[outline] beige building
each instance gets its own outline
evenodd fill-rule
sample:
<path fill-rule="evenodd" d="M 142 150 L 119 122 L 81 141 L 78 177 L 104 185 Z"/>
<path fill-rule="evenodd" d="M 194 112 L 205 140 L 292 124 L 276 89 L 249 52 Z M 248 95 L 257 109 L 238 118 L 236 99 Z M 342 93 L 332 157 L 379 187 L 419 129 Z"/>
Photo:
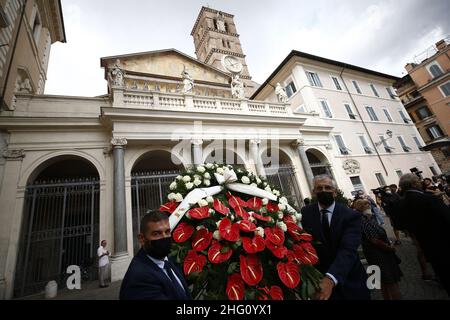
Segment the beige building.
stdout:
<path fill-rule="evenodd" d="M 418 63 L 408 63 L 405 67 L 408 74 L 397 82 L 395 86 L 400 97 L 421 135 L 425 143 L 422 149 L 431 151 L 439 166 L 443 172 L 450 173 L 450 142 L 449 138 L 450 132 L 450 42 L 448 38 L 440 40 L 435 46 L 427 49 L 423 54 L 418 56 Z M 437 171 L 432 175 L 438 175 Z"/>
<path fill-rule="evenodd" d="M 111 277 L 114 282 L 122 278 L 138 246 L 137 239 L 140 219 L 147 209 L 156 208 L 166 201 L 168 186 L 181 170 L 207 162 L 231 163 L 248 168 L 266 178 L 288 197 L 294 207 L 301 208 L 303 198 L 311 196 L 310 182 L 313 174 L 330 173 L 336 177 L 340 187 L 347 196 L 362 186 L 367 192 L 382 183 L 379 173 L 386 183 L 397 182 L 397 171 L 407 172 L 409 167 L 418 166 L 422 169 L 435 164 L 430 155 L 412 147 L 408 151 L 398 146 L 375 145 L 389 128 L 393 133 L 393 141 L 399 141 L 398 136 L 404 136 L 407 144 L 417 132 L 413 125 L 402 121 L 399 111 L 404 111 L 398 99 L 389 95 L 386 90 L 395 79 L 391 76 L 337 62 L 291 54 L 260 88 L 251 80 L 232 15 L 203 6 L 192 30 L 197 55 L 196 59 L 173 48 L 101 58 L 109 93 L 100 97 L 78 97 L 43 95 L 37 91 L 21 90 L 14 93 L 15 99 L 9 110 L 0 112 L 0 129 L 8 141 L 3 146 L 2 178 L 0 188 L 0 298 L 7 299 L 24 296 L 42 291 L 49 280 L 57 280 L 60 288 L 65 286 L 66 269 L 70 265 L 79 265 L 86 280 L 94 280 L 97 274 L 95 252 L 100 240 L 106 239 L 111 253 Z M 383 107 L 393 116 L 391 120 L 368 120 L 365 104 L 372 106 L 381 118 Z M 341 76 L 348 81 L 357 80 L 363 91 L 359 94 L 345 92 Z M 279 102 L 274 92 L 276 82 L 282 82 L 290 98 Z M 320 88 L 310 84 L 306 70 L 312 82 L 319 73 L 324 86 Z M 359 135 L 366 135 L 369 143 L 366 148 L 358 144 Z M 332 106 L 332 122 L 322 101 L 329 101 Z M 374 84 L 382 97 L 374 97 L 370 92 L 370 84 Z M 63 23 L 59 11 L 52 11 L 55 15 L 50 21 Z M 343 86 L 333 90 L 334 78 Z M 340 145 L 339 133 L 348 144 Z"/>

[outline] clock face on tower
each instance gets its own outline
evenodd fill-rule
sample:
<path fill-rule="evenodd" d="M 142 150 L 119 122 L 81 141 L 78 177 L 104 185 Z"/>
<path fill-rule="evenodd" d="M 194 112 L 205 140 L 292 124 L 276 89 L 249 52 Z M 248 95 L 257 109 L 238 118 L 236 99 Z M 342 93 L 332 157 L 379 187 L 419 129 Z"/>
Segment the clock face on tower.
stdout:
<path fill-rule="evenodd" d="M 242 71 L 243 67 L 242 63 L 236 58 L 234 56 L 226 55 L 222 58 L 222 64 L 226 70 L 227 70 L 233 73 L 239 73 Z"/>

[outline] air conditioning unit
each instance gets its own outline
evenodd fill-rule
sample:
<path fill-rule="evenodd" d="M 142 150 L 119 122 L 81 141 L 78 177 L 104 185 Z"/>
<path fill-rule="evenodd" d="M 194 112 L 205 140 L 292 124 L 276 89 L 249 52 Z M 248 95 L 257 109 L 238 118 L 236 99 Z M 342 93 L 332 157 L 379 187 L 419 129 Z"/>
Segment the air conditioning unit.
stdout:
<path fill-rule="evenodd" d="M 0 4 L 0 27 L 4 28 L 9 26 L 10 24 L 10 22 L 2 6 Z"/>

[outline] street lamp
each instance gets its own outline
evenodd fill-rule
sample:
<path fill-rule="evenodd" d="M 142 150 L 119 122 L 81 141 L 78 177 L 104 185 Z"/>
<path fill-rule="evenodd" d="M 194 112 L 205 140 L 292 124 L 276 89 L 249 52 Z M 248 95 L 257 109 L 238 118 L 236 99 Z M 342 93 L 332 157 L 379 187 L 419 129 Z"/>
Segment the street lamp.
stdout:
<path fill-rule="evenodd" d="M 386 132 L 386 134 L 388 137 L 386 140 L 383 135 L 383 137 L 382 137 L 380 141 L 375 143 L 375 145 L 378 147 L 379 146 L 389 139 L 391 139 L 393 135 L 393 132 L 392 131 L 388 129 Z"/>

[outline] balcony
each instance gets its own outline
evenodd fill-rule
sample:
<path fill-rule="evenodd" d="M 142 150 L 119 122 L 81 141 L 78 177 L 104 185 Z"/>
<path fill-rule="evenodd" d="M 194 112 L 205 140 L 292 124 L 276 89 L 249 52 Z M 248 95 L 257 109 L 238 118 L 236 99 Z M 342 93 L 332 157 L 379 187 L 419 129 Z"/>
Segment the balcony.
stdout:
<path fill-rule="evenodd" d="M 217 97 L 199 96 L 191 94 L 171 93 L 165 93 L 157 91 L 146 91 L 130 89 L 113 88 L 113 107 L 140 109 L 188 112 L 196 112 L 226 114 L 241 114 L 263 116 L 274 117 L 272 116 L 283 117 L 303 117 L 300 115 L 293 115 L 292 111 L 288 104 L 250 100 L 246 99 L 237 99 Z"/>

